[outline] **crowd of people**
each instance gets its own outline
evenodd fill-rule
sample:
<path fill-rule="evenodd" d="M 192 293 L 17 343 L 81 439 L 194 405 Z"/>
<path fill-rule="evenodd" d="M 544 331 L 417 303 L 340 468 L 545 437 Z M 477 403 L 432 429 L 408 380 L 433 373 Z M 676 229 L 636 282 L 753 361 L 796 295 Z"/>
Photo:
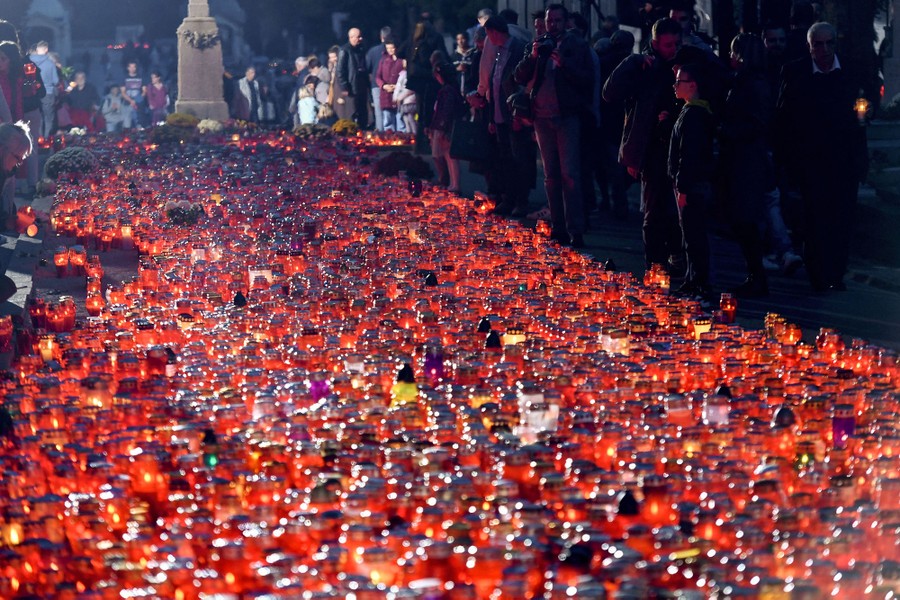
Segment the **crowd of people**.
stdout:
<path fill-rule="evenodd" d="M 531 16 L 534 34 L 519 25 L 515 11 L 482 9 L 471 29 L 457 33 L 451 50 L 425 13 L 407 41 L 399 41 L 388 26 L 378 31 L 378 43 L 367 47 L 360 28 L 349 28 L 346 43 L 329 48 L 327 55 L 296 58 L 294 84 L 285 100 L 270 77 L 258 77 L 255 66 L 247 66 L 241 79 L 226 76 L 225 95 L 235 119 L 283 127 L 351 119 L 362 129 L 414 133 L 418 152 L 431 153 L 440 183 L 457 192 L 460 188 L 460 159 L 470 160 L 470 171 L 483 175 L 497 214 L 548 220 L 554 242 L 583 248 L 591 214 L 599 209 L 620 220 L 628 214 L 627 189 L 638 181 L 646 267 L 660 266 L 682 283 L 675 292 L 709 302 L 713 287 L 708 238 L 715 221 L 728 225 L 746 260 L 747 280 L 733 292 L 746 298 L 768 295 L 767 269 L 792 273 L 804 263 L 814 291 L 843 290 L 856 190 L 867 169 L 865 131 L 853 107 L 862 87 L 850 64 L 842 63 L 835 51 L 837 34 L 833 26 L 819 20 L 809 0 L 794 0 L 789 22 L 771 21 L 738 35 L 715 53 L 716 41 L 694 31 L 693 0 L 656 0 L 640 53 L 634 53 L 635 37 L 608 17 L 592 38 L 586 18 L 553 2 Z M 12 26 L 0 31 L 0 121 L 27 121 L 37 138 L 69 125 L 107 132 L 146 126 L 164 119 L 171 106 L 170 94 L 158 71 L 145 80 L 136 61 L 129 61 L 123 81 L 110 86 L 102 98 L 80 70 L 69 83 L 45 41 L 24 53 Z M 537 155 L 542 162 L 546 206 L 530 213 L 529 191 L 537 186 Z M 466 156 L 456 145 L 460 136 L 479 136 L 480 156 Z M 27 181 L 37 181 L 36 159 L 29 159 Z"/>
<path fill-rule="evenodd" d="M 768 293 L 767 271 L 779 269 L 790 275 L 804 264 L 815 293 L 843 289 L 857 186 L 866 173 L 866 133 L 853 107 L 862 85 L 855 72 L 835 55 L 836 30 L 818 19 L 815 6 L 807 0 L 794 0 L 787 21 L 769 20 L 756 31 L 743 31 L 716 52 L 716 40 L 695 31 L 693 0 L 654 1 L 641 53 L 634 53 L 635 38 L 612 18 L 602 19 L 600 30 L 591 38 L 586 18 L 555 3 L 531 15 L 535 35 L 519 25 L 515 11 L 482 9 L 473 28 L 457 34 L 449 51 L 426 14 L 418 23 L 410 41 L 400 44 L 387 26 L 379 31 L 379 42 L 366 49 L 361 30 L 351 27 L 344 45 L 331 48 L 325 65 L 315 57 L 296 60 L 297 85 L 288 104 L 293 124 L 330 123 L 337 119 L 352 119 L 363 129 L 414 132 L 418 151 L 431 153 L 441 184 L 459 190 L 459 158 L 469 158 L 471 171 L 483 174 L 497 214 L 549 220 L 553 241 L 582 248 L 591 213 L 600 209 L 621 220 L 628 214 L 627 189 L 638 182 L 647 269 L 658 265 L 683 282 L 675 292 L 710 302 L 713 286 L 708 238 L 715 222 L 726 225 L 743 251 L 747 280 L 732 291 L 742 297 L 765 297 Z M 269 93 L 254 86 L 250 69 L 235 93 L 236 113 L 262 122 Z M 460 156 L 453 138 L 472 134 L 471 122 L 490 149 L 481 157 Z M 536 155 L 541 158 L 546 205 L 531 213 L 528 203 L 530 190 L 536 186 Z"/>

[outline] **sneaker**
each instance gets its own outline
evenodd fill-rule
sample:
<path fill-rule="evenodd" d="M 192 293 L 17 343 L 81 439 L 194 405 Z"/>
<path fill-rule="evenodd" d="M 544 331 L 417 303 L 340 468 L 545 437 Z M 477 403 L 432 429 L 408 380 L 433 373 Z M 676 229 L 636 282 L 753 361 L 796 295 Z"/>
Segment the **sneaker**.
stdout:
<path fill-rule="evenodd" d="M 544 207 L 527 215 L 527 219 L 538 220 L 550 220 L 550 211 L 549 206 L 544 206 Z"/>
<path fill-rule="evenodd" d="M 671 290 L 671 295 L 680 298 L 689 298 L 693 297 L 698 294 L 699 290 L 698 286 L 692 282 L 686 280 L 682 285 L 672 291 Z"/>
<path fill-rule="evenodd" d="M 498 204 L 493 210 L 493 214 L 505 216 L 510 215 L 515 206 L 511 203 L 505 201 Z"/>
<path fill-rule="evenodd" d="M 528 215 L 528 211 L 527 206 L 517 206 L 511 210 L 510 215 L 514 217 L 525 217 Z"/>
<path fill-rule="evenodd" d="M 668 271 L 671 277 L 682 277 L 686 276 L 687 266 L 685 258 L 683 254 L 671 254 L 668 259 Z"/>
<path fill-rule="evenodd" d="M 789 250 L 784 253 L 782 257 L 781 266 L 784 274 L 788 276 L 792 275 L 802 266 L 803 262 L 802 258 L 794 252 Z"/>
<path fill-rule="evenodd" d="M 750 276 L 733 290 L 733 294 L 739 298 L 750 299 L 767 297 L 769 293 L 766 279 L 752 276 Z"/>
<path fill-rule="evenodd" d="M 778 261 L 777 257 L 774 255 L 769 255 L 763 257 L 762 263 L 765 270 L 771 272 L 776 272 L 782 269 L 782 265 Z"/>
<path fill-rule="evenodd" d="M 570 245 L 571 239 L 566 232 L 555 230 L 551 232 L 550 239 L 564 246 Z"/>

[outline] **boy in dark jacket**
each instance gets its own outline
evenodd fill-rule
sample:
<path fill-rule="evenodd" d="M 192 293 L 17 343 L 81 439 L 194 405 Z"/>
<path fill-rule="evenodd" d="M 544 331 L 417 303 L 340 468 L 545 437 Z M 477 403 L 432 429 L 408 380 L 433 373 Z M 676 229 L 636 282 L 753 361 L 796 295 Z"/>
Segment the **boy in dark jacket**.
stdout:
<path fill-rule="evenodd" d="M 708 102 L 703 99 L 701 69 L 695 65 L 683 65 L 677 70 L 674 86 L 675 97 L 685 102 L 673 128 L 668 156 L 668 173 L 673 183 L 687 263 L 685 283 L 675 292 L 680 295 L 694 297 L 702 301 L 711 301 L 710 274 L 710 259 L 708 234 L 712 192 L 714 122 Z"/>

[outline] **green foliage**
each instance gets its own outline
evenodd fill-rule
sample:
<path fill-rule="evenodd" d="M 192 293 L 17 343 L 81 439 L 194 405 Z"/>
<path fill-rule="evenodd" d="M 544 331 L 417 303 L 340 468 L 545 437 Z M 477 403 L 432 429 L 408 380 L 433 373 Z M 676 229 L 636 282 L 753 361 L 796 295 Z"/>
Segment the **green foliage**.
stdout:
<path fill-rule="evenodd" d="M 192 128 L 196 127 L 201 120 L 197 117 L 187 113 L 175 112 L 170 114 L 166 118 L 166 125 L 177 127 Z"/>
<path fill-rule="evenodd" d="M 199 135 L 199 130 L 195 127 L 191 128 L 175 126 L 164 124 L 150 129 L 150 136 L 152 141 L 157 144 L 170 144 L 195 141 Z"/>

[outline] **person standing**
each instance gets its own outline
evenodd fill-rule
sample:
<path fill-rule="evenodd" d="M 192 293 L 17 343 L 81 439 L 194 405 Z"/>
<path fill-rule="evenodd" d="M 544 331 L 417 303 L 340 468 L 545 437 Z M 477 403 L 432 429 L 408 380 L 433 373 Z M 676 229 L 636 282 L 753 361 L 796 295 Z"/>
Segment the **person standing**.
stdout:
<path fill-rule="evenodd" d="M 723 199 L 731 225 L 747 266 L 747 279 L 733 291 L 738 297 L 751 298 L 765 297 L 768 293 L 767 277 L 763 266 L 766 194 L 774 185 L 774 170 L 771 164 L 767 144 L 774 104 L 765 75 L 765 51 L 763 41 L 756 35 L 741 32 L 731 43 L 731 61 L 735 74 L 725 102 L 721 121 L 720 152 L 723 189 Z"/>
<path fill-rule="evenodd" d="M 653 24 L 650 48 L 644 53 L 629 56 L 613 71 L 603 88 L 603 99 L 612 104 L 623 103 L 626 108 L 625 118 L 618 156 L 619 163 L 625 166 L 629 175 L 641 182 L 641 209 L 643 216 L 643 234 L 646 268 L 656 264 L 669 268 L 670 255 L 676 264 L 683 255 L 677 211 L 671 183 L 665 167 L 672 127 L 679 111 L 671 89 L 674 84 L 673 61 L 681 43 L 682 26 L 672 19 L 664 18 Z"/>
<path fill-rule="evenodd" d="M 235 117 L 252 123 L 260 123 L 262 115 L 262 107 L 259 84 L 256 78 L 256 69 L 252 66 L 248 66 L 245 72 L 245 76 L 238 81 L 238 88 L 235 96 L 234 109 Z"/>
<path fill-rule="evenodd" d="M 59 96 L 60 79 L 56 67 L 49 53 L 49 43 L 42 40 L 35 45 L 34 51 L 29 58 L 40 70 L 40 75 L 46 94 L 41 100 L 42 120 L 38 134 L 46 138 L 52 135 L 55 125 L 56 107 Z"/>
<path fill-rule="evenodd" d="M 313 124 L 317 122 L 318 116 L 319 103 L 317 99 L 315 90 L 319 82 L 317 77 L 313 75 L 308 75 L 303 87 L 298 92 L 297 108 L 298 124 L 301 125 Z"/>
<path fill-rule="evenodd" d="M 553 3 L 546 6 L 545 17 L 547 34 L 532 43 L 530 50 L 517 66 L 514 77 L 517 84 L 532 87 L 534 126 L 545 175 L 545 189 L 551 213 L 552 238 L 561 243 L 579 248 L 584 246 L 584 225 L 581 182 L 580 132 L 580 115 L 589 109 L 592 94 L 594 69 L 588 44 L 582 37 L 566 30 L 568 11 L 562 4 Z"/>
<path fill-rule="evenodd" d="M 354 27 L 348 30 L 348 42 L 341 47 L 338 59 L 337 73 L 341 86 L 343 96 L 351 108 L 351 117 L 357 124 L 362 131 L 368 128 L 368 99 L 370 95 L 369 82 L 369 76 L 366 66 L 366 57 L 362 44 L 363 38 L 360 30 Z"/>
<path fill-rule="evenodd" d="M 136 61 L 132 60 L 127 63 L 126 72 L 122 88 L 122 94 L 131 109 L 124 123 L 125 129 L 138 128 L 143 127 L 144 115 L 146 103 L 147 87 L 146 82 L 139 73 Z"/>
<path fill-rule="evenodd" d="M 493 135 L 496 146 L 496 168 L 502 201 L 495 209 L 496 213 L 523 217 L 527 212 L 529 181 L 535 180 L 531 173 L 535 166 L 535 158 L 531 139 L 532 129 L 515 120 L 507 104 L 508 96 L 520 90 L 513 80 L 515 69 L 525 52 L 525 43 L 510 34 L 507 23 L 500 17 L 490 16 L 483 26 L 492 44 L 497 50 L 497 58 L 491 66 L 490 85 L 486 99 L 490 125 L 489 130 Z"/>
<path fill-rule="evenodd" d="M 819 22 L 810 27 L 807 34 L 809 57 L 784 64 L 781 89 L 776 109 L 776 149 L 790 179 L 797 183 L 802 198 L 804 221 L 804 260 L 812 288 L 817 293 L 833 290 L 842 291 L 846 289 L 843 279 L 848 266 L 850 237 L 852 233 L 859 184 L 865 177 L 868 167 L 865 129 L 854 110 L 855 101 L 862 87 L 856 75 L 840 61 L 836 51 L 837 36 L 835 28 L 827 22 Z"/>
<path fill-rule="evenodd" d="M 151 116 L 151 123 L 156 124 L 165 120 L 168 113 L 170 102 L 167 86 L 163 83 L 161 75 L 159 71 L 155 70 L 151 73 L 151 82 L 147 89 L 147 101 Z"/>
<path fill-rule="evenodd" d="M 617 161 L 619 146 L 622 136 L 625 107 L 624 102 L 611 103 L 601 97 L 600 143 L 603 156 L 596 174 L 596 179 L 601 191 L 601 208 L 612 206 L 614 217 L 623 221 L 627 216 L 628 210 L 627 190 L 632 181 L 625 167 Z M 617 30 L 607 41 L 600 40 L 597 45 L 603 49 L 599 53 L 602 84 L 606 82 L 613 70 L 624 60 L 632 54 L 635 40 L 633 34 L 626 30 Z"/>
<path fill-rule="evenodd" d="M 404 65 L 404 69 L 400 71 L 395 87 L 392 93 L 392 101 L 397 106 L 399 131 L 411 134 L 416 135 L 417 131 L 416 116 L 416 107 L 417 103 L 415 93 L 406 87 L 407 79 L 407 72 Z"/>
<path fill-rule="evenodd" d="M 407 71 L 407 88 L 414 92 L 417 104 L 416 111 L 418 118 L 415 143 L 416 151 L 424 153 L 430 141 L 424 131 L 430 127 L 433 109 L 439 87 L 432 73 L 434 66 L 432 59 L 436 52 L 439 56 L 438 64 L 449 61 L 442 37 L 433 27 L 430 13 L 422 13 L 414 29 L 412 38 L 408 46 L 406 67 Z"/>
<path fill-rule="evenodd" d="M 674 96 L 685 103 L 673 127 L 668 155 L 668 173 L 673 185 L 687 261 L 685 281 L 678 291 L 679 295 L 692 297 L 702 302 L 711 302 L 710 272 L 709 227 L 712 199 L 713 149 L 715 126 L 709 103 L 703 97 L 703 73 L 698 65 L 682 65 L 677 71 L 674 86 Z"/>
<path fill-rule="evenodd" d="M 404 69 L 403 60 L 398 57 L 394 40 L 389 37 L 384 40 L 385 52 L 377 66 L 376 81 L 380 92 L 379 103 L 382 115 L 382 131 L 404 131 L 404 127 L 398 111 L 398 107 L 394 100 L 393 96 L 400 74 Z"/>
<path fill-rule="evenodd" d="M 460 173 L 458 160 L 450 157 L 450 138 L 454 123 L 466 110 L 465 102 L 459 90 L 453 66 L 448 63 L 442 63 L 434 68 L 434 76 L 440 87 L 435 102 L 433 116 L 428 133 L 431 142 L 432 156 L 438 174 L 439 184 L 448 186 L 448 191 L 458 193 L 460 189 Z"/>
<path fill-rule="evenodd" d="M 387 38 L 391 35 L 391 28 L 387 26 L 381 28 L 379 33 L 380 39 L 380 43 L 372 46 L 366 53 L 366 68 L 368 72 L 373 111 L 375 129 L 378 131 L 384 131 L 386 127 L 383 121 L 383 108 L 381 102 L 383 97 L 382 90 L 376 80 L 376 72 L 386 51 L 385 47 Z"/>

